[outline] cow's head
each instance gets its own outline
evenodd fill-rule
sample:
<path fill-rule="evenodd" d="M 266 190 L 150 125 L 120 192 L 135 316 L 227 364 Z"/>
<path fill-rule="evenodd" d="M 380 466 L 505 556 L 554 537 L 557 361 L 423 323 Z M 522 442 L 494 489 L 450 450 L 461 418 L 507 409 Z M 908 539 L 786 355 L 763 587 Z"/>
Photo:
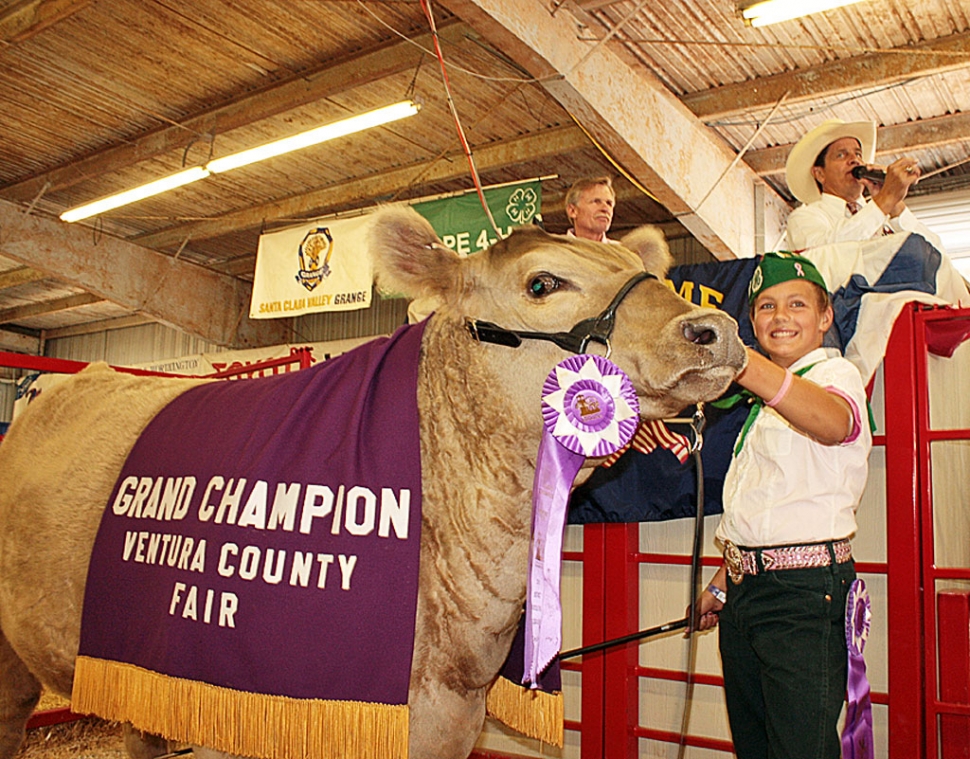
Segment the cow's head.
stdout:
<path fill-rule="evenodd" d="M 443 245 L 428 222 L 411 209 L 393 208 L 380 211 L 372 223 L 371 246 L 378 283 L 386 291 L 398 292 L 427 301 L 441 318 L 463 323 L 462 338 L 475 339 L 475 334 L 519 373 L 536 371 L 543 377 L 559 361 L 578 350 L 604 355 L 610 350 L 610 358 L 630 376 L 639 397 L 644 418 L 656 418 L 672 414 L 693 403 L 718 397 L 743 366 L 747 358 L 734 321 L 720 311 L 696 308 L 662 283 L 671 258 L 660 231 L 648 226 L 634 231 L 619 246 L 548 234 L 536 227 L 522 228 L 486 250 L 463 258 Z M 584 345 L 583 334 L 615 306 L 615 325 L 606 343 L 595 336 Z M 523 347 L 509 347 L 521 339 Z"/>

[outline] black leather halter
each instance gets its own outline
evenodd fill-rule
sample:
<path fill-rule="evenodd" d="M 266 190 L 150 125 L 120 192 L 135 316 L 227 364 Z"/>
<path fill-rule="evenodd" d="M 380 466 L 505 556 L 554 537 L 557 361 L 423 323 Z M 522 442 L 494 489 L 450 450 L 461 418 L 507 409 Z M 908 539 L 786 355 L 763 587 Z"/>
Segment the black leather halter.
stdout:
<path fill-rule="evenodd" d="M 510 330 L 489 322 L 468 318 L 466 324 L 471 335 L 478 341 L 519 348 L 523 339 L 536 339 L 550 341 L 565 350 L 578 354 L 585 353 L 589 342 L 597 342 L 607 347 L 607 356 L 611 351 L 610 338 L 614 329 L 616 309 L 635 286 L 647 279 L 658 279 L 655 275 L 642 271 L 627 281 L 604 310 L 598 316 L 580 321 L 568 332 L 538 332 Z"/>

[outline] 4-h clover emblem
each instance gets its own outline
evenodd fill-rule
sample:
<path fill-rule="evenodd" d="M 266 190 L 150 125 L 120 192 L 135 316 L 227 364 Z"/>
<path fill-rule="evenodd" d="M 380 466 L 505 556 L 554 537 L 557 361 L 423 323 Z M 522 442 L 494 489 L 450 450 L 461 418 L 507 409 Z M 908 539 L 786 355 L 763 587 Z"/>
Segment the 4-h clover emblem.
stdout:
<path fill-rule="evenodd" d="M 537 194 L 533 188 L 517 188 L 510 194 L 506 209 L 506 212 L 510 220 L 517 225 L 521 225 L 529 223 L 535 215 L 538 209 L 538 199 Z"/>

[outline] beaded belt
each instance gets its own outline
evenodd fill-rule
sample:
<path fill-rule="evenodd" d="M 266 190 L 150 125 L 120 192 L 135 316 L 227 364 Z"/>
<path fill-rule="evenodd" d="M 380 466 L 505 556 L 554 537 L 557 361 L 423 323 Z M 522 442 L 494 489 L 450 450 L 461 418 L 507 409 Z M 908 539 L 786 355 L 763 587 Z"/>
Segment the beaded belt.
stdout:
<path fill-rule="evenodd" d="M 743 579 L 744 575 L 757 575 L 761 571 L 824 567 L 831 565 L 833 552 L 839 565 L 852 559 L 850 539 L 844 539 L 837 542 L 755 549 L 743 549 L 727 540 L 725 545 L 724 558 L 728 573 L 733 583 L 738 585 Z M 760 570 L 758 562 L 759 554 L 761 559 Z"/>

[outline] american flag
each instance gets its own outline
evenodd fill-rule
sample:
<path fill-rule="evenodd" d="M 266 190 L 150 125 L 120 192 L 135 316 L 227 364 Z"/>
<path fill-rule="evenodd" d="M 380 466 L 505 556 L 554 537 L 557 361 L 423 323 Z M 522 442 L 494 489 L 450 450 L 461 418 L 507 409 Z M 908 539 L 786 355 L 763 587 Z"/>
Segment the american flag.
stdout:
<path fill-rule="evenodd" d="M 690 454 L 691 444 L 684 435 L 671 431 L 662 420 L 650 420 L 641 422 L 631 441 L 608 457 L 600 466 L 608 468 L 613 465 L 620 457 L 624 453 L 631 448 L 645 454 L 649 454 L 659 446 L 672 452 L 682 464 L 686 462 Z"/>

